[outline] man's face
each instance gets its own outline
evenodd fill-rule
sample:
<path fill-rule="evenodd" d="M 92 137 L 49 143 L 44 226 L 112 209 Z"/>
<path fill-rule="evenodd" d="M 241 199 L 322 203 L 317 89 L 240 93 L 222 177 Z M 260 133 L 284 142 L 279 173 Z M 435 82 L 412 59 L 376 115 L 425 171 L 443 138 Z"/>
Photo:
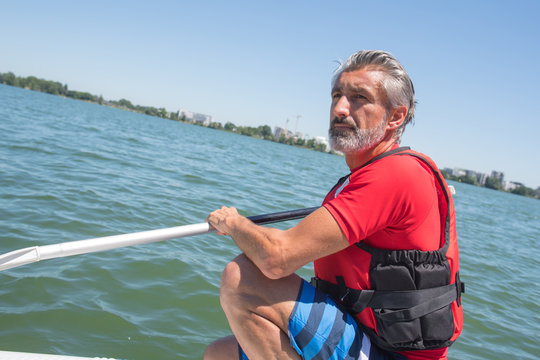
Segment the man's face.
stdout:
<path fill-rule="evenodd" d="M 342 73 L 336 82 L 332 92 L 332 99 L 330 115 L 330 128 L 329 132 L 331 145 L 334 149 L 345 153 L 352 152 L 364 151 L 373 147 L 379 143 L 385 135 L 387 122 L 386 99 L 384 91 L 381 87 L 385 74 L 373 69 L 361 69 Z"/>

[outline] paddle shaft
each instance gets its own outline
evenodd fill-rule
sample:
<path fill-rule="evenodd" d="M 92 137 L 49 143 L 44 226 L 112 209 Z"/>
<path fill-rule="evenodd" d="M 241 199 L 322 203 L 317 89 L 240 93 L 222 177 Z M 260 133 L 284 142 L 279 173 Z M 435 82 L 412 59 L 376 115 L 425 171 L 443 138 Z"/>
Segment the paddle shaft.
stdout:
<path fill-rule="evenodd" d="M 0 256 L 0 271 L 27 264 L 43 260 L 108 250 L 124 247 L 167 240 L 177 238 L 208 233 L 215 231 L 208 223 L 200 223 L 188 225 L 148 231 L 90 239 L 40 246 L 30 247 L 13 251 Z M 252 222 L 260 225 L 303 218 L 318 208 L 317 207 L 307 208 L 259 215 L 248 217 Z"/>

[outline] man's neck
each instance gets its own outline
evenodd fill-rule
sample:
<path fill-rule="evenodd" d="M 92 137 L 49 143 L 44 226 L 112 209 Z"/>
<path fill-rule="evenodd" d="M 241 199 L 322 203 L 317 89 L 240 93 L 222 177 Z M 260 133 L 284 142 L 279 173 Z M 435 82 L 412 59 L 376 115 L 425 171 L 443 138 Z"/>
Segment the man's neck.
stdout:
<path fill-rule="evenodd" d="M 377 145 L 373 148 L 365 150 L 360 152 L 346 153 L 345 158 L 347 164 L 350 170 L 353 171 L 363 165 L 369 161 L 373 158 L 379 155 L 392 149 L 393 146 L 397 143 L 395 139 L 391 139 L 386 141 L 384 140 Z"/>

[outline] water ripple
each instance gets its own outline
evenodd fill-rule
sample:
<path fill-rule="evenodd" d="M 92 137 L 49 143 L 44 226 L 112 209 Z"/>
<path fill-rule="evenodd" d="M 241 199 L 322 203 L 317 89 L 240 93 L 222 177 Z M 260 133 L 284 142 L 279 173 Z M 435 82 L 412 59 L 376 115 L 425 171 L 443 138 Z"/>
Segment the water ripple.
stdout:
<path fill-rule="evenodd" d="M 0 85 L 0 204 L 0 253 L 28 246 L 40 245 L 203 222 L 209 212 L 222 205 L 236 206 L 245 216 L 320 205 L 324 195 L 338 178 L 349 173 L 342 158 L 256 139 Z M 47 261 L 0 272 L 0 345 L 3 350 L 27 351 L 136 359 L 200 358 L 207 343 L 230 332 L 219 304 L 219 284 L 222 268 L 240 252 L 230 238 L 211 234 Z M 540 266 L 534 254 L 539 251 L 540 225 L 540 201 L 533 200 L 453 182 L 457 192 L 455 196 L 462 276 L 467 284 L 467 291 L 463 298 L 465 323 L 464 333 L 450 351 L 449 359 L 537 359 L 540 317 L 538 277 Z M 312 265 L 298 271 L 303 276 L 311 276 Z M 282 228 L 292 226 L 294 221 L 275 225 Z"/>

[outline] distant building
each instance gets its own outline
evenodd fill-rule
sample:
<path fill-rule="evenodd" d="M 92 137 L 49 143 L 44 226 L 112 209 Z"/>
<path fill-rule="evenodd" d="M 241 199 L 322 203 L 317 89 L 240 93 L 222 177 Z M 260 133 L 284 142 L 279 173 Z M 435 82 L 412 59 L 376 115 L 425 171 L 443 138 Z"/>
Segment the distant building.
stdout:
<path fill-rule="evenodd" d="M 450 175 L 455 177 L 458 178 L 463 176 L 464 177 L 473 178 L 477 180 L 478 185 L 484 186 L 488 177 L 488 175 L 484 173 L 480 173 L 472 170 L 468 170 L 459 168 L 444 168 L 443 171 Z"/>
<path fill-rule="evenodd" d="M 477 173 L 475 171 L 471 170 L 464 170 L 465 172 L 465 176 L 475 178 L 477 177 Z"/>
<path fill-rule="evenodd" d="M 503 189 L 506 191 L 511 191 L 517 188 L 522 187 L 525 185 L 519 182 L 510 181 L 506 181 L 504 182 L 503 183 Z"/>
<path fill-rule="evenodd" d="M 181 109 L 180 109 L 178 113 L 179 113 L 179 118 L 182 119 L 190 121 L 193 119 L 193 115 L 194 113 L 192 112 Z"/>
<path fill-rule="evenodd" d="M 452 175 L 456 177 L 464 176 L 466 175 L 466 171 L 462 169 L 458 168 L 454 168 L 452 171 Z"/>
<path fill-rule="evenodd" d="M 213 122 L 213 118 L 212 116 L 203 114 L 195 113 L 193 117 L 193 120 L 194 122 L 202 124 L 206 126 L 211 125 L 209 124 Z"/>
<path fill-rule="evenodd" d="M 189 121 L 201 124 L 205 126 L 211 125 L 209 124 L 215 121 L 212 116 L 198 113 L 184 110 L 181 109 L 179 112 L 179 117 Z"/>
<path fill-rule="evenodd" d="M 478 183 L 479 185 L 484 186 L 488 177 L 488 175 L 484 173 L 477 173 L 477 177 Z"/>
<path fill-rule="evenodd" d="M 280 138 L 282 135 L 285 136 L 285 129 L 284 129 L 280 127 L 276 126 L 275 128 L 274 126 L 274 137 L 276 138 Z"/>
<path fill-rule="evenodd" d="M 491 174 L 491 177 L 496 179 L 502 183 L 504 182 L 504 173 L 502 172 L 497 171 L 493 170 Z"/>
<path fill-rule="evenodd" d="M 274 137 L 278 139 L 282 137 L 288 138 L 294 135 L 291 131 L 277 126 L 274 129 Z"/>

